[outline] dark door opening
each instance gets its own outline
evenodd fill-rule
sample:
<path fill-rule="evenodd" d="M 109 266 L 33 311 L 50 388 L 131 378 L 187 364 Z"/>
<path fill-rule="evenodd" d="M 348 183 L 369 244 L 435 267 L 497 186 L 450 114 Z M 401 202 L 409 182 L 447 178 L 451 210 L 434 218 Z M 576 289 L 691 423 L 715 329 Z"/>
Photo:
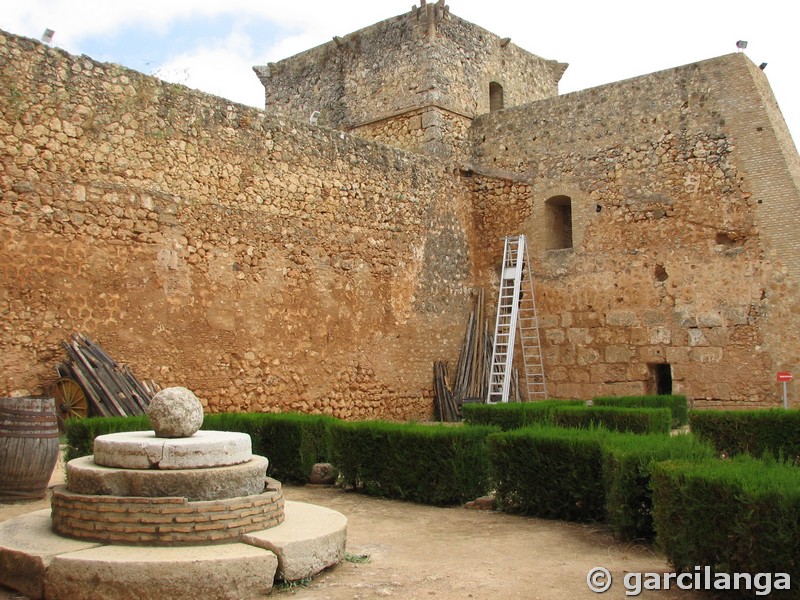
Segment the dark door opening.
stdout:
<path fill-rule="evenodd" d="M 659 363 L 650 365 L 655 385 L 655 393 L 658 395 L 672 395 L 672 378 L 671 365 L 668 363 Z"/>

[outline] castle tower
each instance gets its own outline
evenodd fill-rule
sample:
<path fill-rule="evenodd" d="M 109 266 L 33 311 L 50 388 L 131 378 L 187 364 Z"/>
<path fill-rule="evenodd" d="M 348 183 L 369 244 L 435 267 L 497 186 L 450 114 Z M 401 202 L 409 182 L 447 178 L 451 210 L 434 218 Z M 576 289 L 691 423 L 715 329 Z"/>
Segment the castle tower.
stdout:
<path fill-rule="evenodd" d="M 267 110 L 328 127 L 349 131 L 361 137 L 382 142 L 411 151 L 441 156 L 460 155 L 472 119 L 477 115 L 558 95 L 558 81 L 568 65 L 539 57 L 488 31 L 451 14 L 443 0 L 431 5 L 422 0 L 410 12 L 376 24 L 276 63 L 253 67 L 265 89 L 265 105 Z"/>

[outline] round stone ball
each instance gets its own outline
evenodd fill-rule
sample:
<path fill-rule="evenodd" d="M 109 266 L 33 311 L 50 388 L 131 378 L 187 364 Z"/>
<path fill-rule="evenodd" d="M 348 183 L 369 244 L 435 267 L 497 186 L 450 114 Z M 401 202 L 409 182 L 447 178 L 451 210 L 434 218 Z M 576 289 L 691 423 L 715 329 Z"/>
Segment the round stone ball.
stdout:
<path fill-rule="evenodd" d="M 172 387 L 161 390 L 151 399 L 147 412 L 152 427 L 157 437 L 170 438 L 190 437 L 199 430 L 203 421 L 203 406 L 197 397 L 189 389 L 182 387 Z"/>

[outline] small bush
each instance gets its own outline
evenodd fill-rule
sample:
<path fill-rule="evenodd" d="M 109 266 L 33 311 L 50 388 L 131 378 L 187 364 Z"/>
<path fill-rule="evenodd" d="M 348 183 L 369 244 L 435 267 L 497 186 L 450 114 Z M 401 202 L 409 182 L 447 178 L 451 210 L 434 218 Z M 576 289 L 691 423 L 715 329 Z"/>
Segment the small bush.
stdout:
<path fill-rule="evenodd" d="M 707 441 L 719 452 L 730 456 L 734 456 L 746 453 L 756 457 L 767 455 L 784 458 L 800 463 L 800 410 L 769 409 L 764 410 L 729 411 L 709 410 L 692 410 L 689 417 L 690 429 L 694 434 Z"/>
<path fill-rule="evenodd" d="M 534 426 L 489 436 L 492 481 L 494 485 L 498 504 L 504 510 L 548 518 L 575 521 L 599 521 L 604 518 L 605 498 L 602 475 L 601 440 L 607 433 L 601 430 L 585 430 L 538 426 Z"/>
<path fill-rule="evenodd" d="M 757 460 L 746 455 L 732 460 L 705 460 L 698 462 L 664 462 L 654 466 L 652 473 L 654 520 L 658 543 L 675 569 L 690 570 L 696 565 L 709 565 L 715 572 L 738 573 L 787 573 L 794 582 L 792 592 L 773 591 L 769 597 L 797 598 L 800 579 L 800 502 L 800 470 L 784 463 Z M 731 597 L 751 598 L 754 592 L 731 592 Z"/>
<path fill-rule="evenodd" d="M 390 423 L 378 421 L 354 422 L 337 421 L 330 426 L 332 461 L 337 467 L 344 482 L 369 494 L 436 505 L 446 505 L 464 502 L 486 494 L 489 490 L 487 436 L 498 429 L 487 427 L 456 427 Z"/>
<path fill-rule="evenodd" d="M 672 415 L 672 428 L 682 427 L 688 423 L 688 408 L 686 396 L 682 395 L 657 395 L 655 396 L 636 396 L 614 397 L 598 397 L 593 400 L 593 403 L 598 406 L 606 406 L 630 408 L 669 408 Z"/>

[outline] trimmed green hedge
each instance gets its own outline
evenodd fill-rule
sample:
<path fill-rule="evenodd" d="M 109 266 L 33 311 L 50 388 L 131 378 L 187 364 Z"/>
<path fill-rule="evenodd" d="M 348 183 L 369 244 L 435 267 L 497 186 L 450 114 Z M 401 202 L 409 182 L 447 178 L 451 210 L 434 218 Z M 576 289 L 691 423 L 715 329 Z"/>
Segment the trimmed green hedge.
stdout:
<path fill-rule="evenodd" d="M 594 398 L 593 403 L 598 406 L 609 406 L 629 408 L 670 408 L 672 416 L 672 428 L 682 427 L 688 423 L 688 407 L 686 395 L 656 395 L 654 396 L 633 396 L 611 397 L 600 397 Z"/>
<path fill-rule="evenodd" d="M 543 426 L 535 426 L 489 436 L 492 481 L 495 486 L 498 502 L 503 509 L 541 517 L 580 521 L 607 521 L 621 538 L 653 540 L 651 491 L 649 485 L 651 467 L 656 461 L 675 458 L 696 460 L 713 456 L 713 449 L 692 436 L 643 435 L 605 431 L 601 429 L 567 429 Z"/>
<path fill-rule="evenodd" d="M 578 521 L 599 521 L 603 519 L 605 507 L 602 472 L 601 439 L 605 432 L 600 431 L 534 426 L 489 436 L 492 481 L 494 485 L 498 504 L 504 510 L 548 518 Z"/>
<path fill-rule="evenodd" d="M 691 435 L 678 435 L 674 436 L 650 435 L 616 434 L 607 436 L 602 443 L 604 489 L 606 497 L 606 520 L 618 536 L 627 540 L 643 539 L 651 542 L 655 537 L 652 512 L 652 491 L 650 487 L 650 473 L 655 463 L 668 459 L 699 460 L 714 457 L 714 448 Z"/>
<path fill-rule="evenodd" d="M 691 410 L 689 416 L 690 428 L 694 434 L 707 441 L 719 452 L 731 456 L 747 453 L 758 458 L 766 454 L 776 457 L 782 457 L 800 463 L 800 410 L 766 409 L 764 410 L 729 411 L 711 410 Z"/>
<path fill-rule="evenodd" d="M 282 481 L 303 483 L 307 482 L 313 465 L 320 462 L 330 462 L 328 445 L 327 430 L 330 424 L 337 421 L 334 417 L 294 413 L 220 413 L 206 415 L 202 428 L 208 430 L 235 431 L 250 434 L 253 446 L 253 453 L 267 457 L 269 461 L 268 474 Z"/>
<path fill-rule="evenodd" d="M 486 437 L 498 429 L 490 427 L 465 427 L 438 425 L 401 424 L 376 421 L 353 422 L 337 421 L 329 427 L 333 462 L 339 470 L 344 483 L 369 494 L 436 505 L 446 505 L 466 502 L 489 492 L 489 463 Z"/>
<path fill-rule="evenodd" d="M 675 569 L 689 571 L 697 565 L 708 565 L 716 572 L 739 573 L 787 573 L 795 583 L 791 592 L 773 591 L 768 597 L 797 598 L 800 573 L 800 470 L 790 465 L 743 456 L 732 460 L 706 460 L 698 462 L 665 462 L 654 466 L 652 473 L 654 517 L 658 543 Z M 754 593 L 729 591 L 725 597 L 752 598 Z"/>
<path fill-rule="evenodd" d="M 470 425 L 483 425 L 500 427 L 504 432 L 538 423 L 548 424 L 552 422 L 552 409 L 570 406 L 585 406 L 586 402 L 579 400 L 561 400 L 553 399 L 533 402 L 517 403 L 505 403 L 491 404 L 471 403 L 462 405 L 462 417 L 464 422 Z"/>
<path fill-rule="evenodd" d="M 563 428 L 587 428 L 601 426 L 613 431 L 643 434 L 650 434 L 659 433 L 666 434 L 670 432 L 672 419 L 670 410 L 665 408 L 622 408 L 598 406 L 589 407 L 575 407 L 555 408 L 551 410 L 552 424 Z"/>
<path fill-rule="evenodd" d="M 466 404 L 461 408 L 464 421 L 471 425 L 486 425 L 497 426 L 506 431 L 537 424 L 552 425 L 569 428 L 587 428 L 601 425 L 610 430 L 638 433 L 668 433 L 671 428 L 671 412 L 665 408 L 632 408 L 601 406 L 587 406 L 583 400 L 547 400 L 522 403 L 478 404 Z"/>

